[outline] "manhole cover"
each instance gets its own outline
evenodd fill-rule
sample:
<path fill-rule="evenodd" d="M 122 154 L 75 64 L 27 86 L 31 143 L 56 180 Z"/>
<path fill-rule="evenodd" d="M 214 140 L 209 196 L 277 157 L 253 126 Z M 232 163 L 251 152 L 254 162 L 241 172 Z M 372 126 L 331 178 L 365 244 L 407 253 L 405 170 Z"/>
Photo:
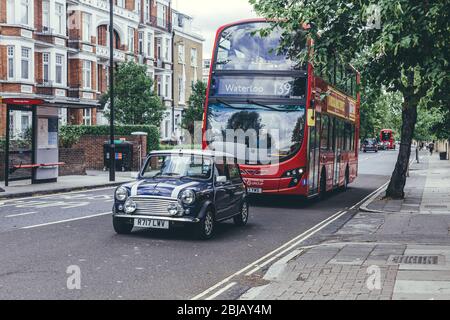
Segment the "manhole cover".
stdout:
<path fill-rule="evenodd" d="M 439 263 L 440 257 L 437 255 L 391 255 L 388 260 L 390 262 L 398 264 L 412 264 L 431 265 L 435 265 Z"/>

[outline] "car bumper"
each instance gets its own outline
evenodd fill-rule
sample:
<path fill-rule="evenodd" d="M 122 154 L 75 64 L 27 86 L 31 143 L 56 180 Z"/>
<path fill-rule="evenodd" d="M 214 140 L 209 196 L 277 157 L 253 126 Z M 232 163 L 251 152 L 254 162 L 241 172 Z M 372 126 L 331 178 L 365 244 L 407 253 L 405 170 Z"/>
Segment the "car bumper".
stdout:
<path fill-rule="evenodd" d="M 136 215 L 118 214 L 114 214 L 115 219 L 116 218 L 137 219 L 135 218 L 147 219 L 151 219 L 167 221 L 173 222 L 188 223 L 197 223 L 201 220 L 199 218 L 187 217 L 169 217 L 161 216 L 141 215 Z"/>

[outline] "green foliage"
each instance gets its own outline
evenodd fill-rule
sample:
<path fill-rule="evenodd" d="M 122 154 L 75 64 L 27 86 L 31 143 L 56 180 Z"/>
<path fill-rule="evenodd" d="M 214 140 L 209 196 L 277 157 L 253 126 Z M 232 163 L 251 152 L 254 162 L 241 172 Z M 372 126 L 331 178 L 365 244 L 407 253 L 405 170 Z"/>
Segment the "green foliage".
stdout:
<path fill-rule="evenodd" d="M 183 129 L 188 130 L 192 137 L 194 133 L 194 125 L 195 121 L 202 121 L 205 100 L 206 98 L 206 84 L 201 81 L 197 81 L 192 87 L 192 93 L 188 101 L 188 106 L 185 111 L 182 121 L 181 126 Z"/>
<path fill-rule="evenodd" d="M 277 19 L 285 31 L 283 39 L 284 45 L 296 58 L 305 61 L 307 57 L 303 38 L 297 35 L 303 32 L 302 23 L 309 23 L 311 27 L 305 33 L 314 40 L 314 65 L 319 65 L 334 55 L 339 62 L 355 64 L 362 73 L 373 85 L 384 86 L 391 91 L 401 91 L 406 99 L 413 98 L 418 101 L 424 99 L 441 102 L 448 101 L 449 65 L 448 35 L 450 31 L 450 1 L 400 0 L 380 0 L 376 1 L 366 0 L 357 1 L 335 0 L 315 0 L 303 1 L 281 0 L 250 0 L 258 13 L 268 18 Z M 380 9 L 380 28 L 367 28 L 367 22 L 373 11 L 373 5 Z"/>
<path fill-rule="evenodd" d="M 398 92 L 387 92 L 381 89 L 374 89 L 370 87 L 364 87 L 361 97 L 361 107 L 360 138 L 374 138 L 379 136 L 380 130 L 385 128 L 394 130 L 395 138 L 398 139 L 401 131 L 402 95 Z"/>
<path fill-rule="evenodd" d="M 152 125 L 159 126 L 162 119 L 165 108 L 162 103 L 162 101 L 155 93 L 153 89 L 153 80 L 147 74 L 146 67 L 131 61 L 119 65 L 118 69 L 115 71 L 114 76 L 115 83 L 114 88 L 115 97 L 114 102 L 115 120 L 118 124 L 135 125 Z M 103 106 L 107 105 L 110 95 L 109 91 L 101 97 L 100 102 Z M 105 115 L 109 118 L 109 109 L 105 108 Z"/>
<path fill-rule="evenodd" d="M 81 126 L 69 125 L 67 126 L 61 126 L 59 130 L 59 137 L 60 145 L 64 147 L 69 148 L 79 141 L 82 135 L 102 135 L 109 136 L 109 126 Z M 132 132 L 145 132 L 148 134 L 147 139 L 147 147 L 148 151 L 157 150 L 159 146 L 159 131 L 157 127 L 150 125 L 125 125 L 121 126 L 115 126 L 115 136 L 117 137 L 131 135 Z"/>

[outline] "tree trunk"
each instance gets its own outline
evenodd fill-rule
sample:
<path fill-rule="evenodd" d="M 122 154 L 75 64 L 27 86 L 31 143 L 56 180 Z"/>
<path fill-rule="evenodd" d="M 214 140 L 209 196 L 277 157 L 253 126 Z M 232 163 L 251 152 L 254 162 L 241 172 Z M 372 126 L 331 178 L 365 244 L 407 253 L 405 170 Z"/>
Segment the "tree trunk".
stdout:
<path fill-rule="evenodd" d="M 419 99 L 409 97 L 405 96 L 403 105 L 402 116 L 401 141 L 399 152 L 395 168 L 392 174 L 390 182 L 386 191 L 386 197 L 394 199 L 404 199 L 404 188 L 406 181 L 407 174 L 410 157 L 412 140 L 417 119 L 417 106 Z"/>

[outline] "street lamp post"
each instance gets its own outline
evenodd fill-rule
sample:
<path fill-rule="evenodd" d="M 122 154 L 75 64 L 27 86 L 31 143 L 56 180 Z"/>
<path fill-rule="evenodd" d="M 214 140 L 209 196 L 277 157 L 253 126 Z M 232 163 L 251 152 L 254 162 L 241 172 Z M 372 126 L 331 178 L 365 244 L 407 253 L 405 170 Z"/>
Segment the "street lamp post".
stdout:
<path fill-rule="evenodd" d="M 113 25 L 114 7 L 114 0 L 110 0 L 110 23 L 109 27 L 110 37 L 110 55 L 109 78 L 110 100 L 110 158 L 109 179 L 111 182 L 115 181 L 115 154 L 114 131 L 114 29 Z"/>

